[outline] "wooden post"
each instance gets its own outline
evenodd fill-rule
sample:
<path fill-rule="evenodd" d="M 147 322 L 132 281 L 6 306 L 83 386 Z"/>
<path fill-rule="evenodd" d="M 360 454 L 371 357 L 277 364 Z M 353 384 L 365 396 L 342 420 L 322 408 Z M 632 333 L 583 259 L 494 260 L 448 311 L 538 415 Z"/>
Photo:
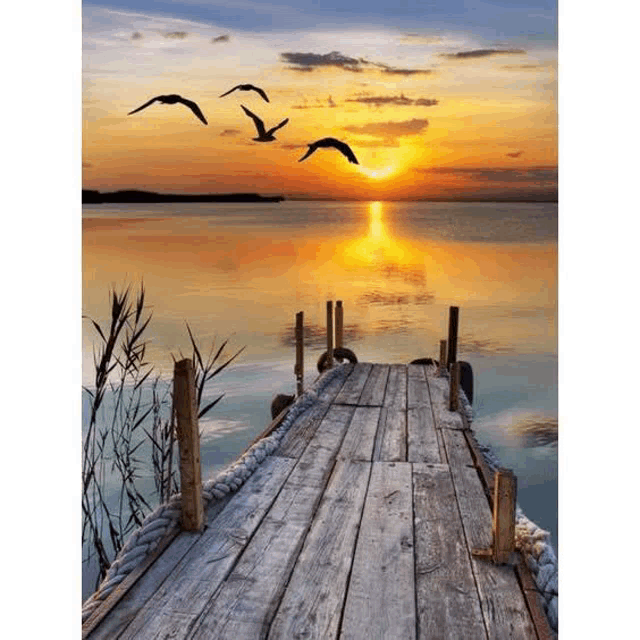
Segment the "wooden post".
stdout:
<path fill-rule="evenodd" d="M 451 365 L 457 360 L 457 345 L 458 325 L 459 307 L 455 306 L 449 306 L 449 322 L 448 345 L 447 370 L 448 368 L 450 370 Z"/>
<path fill-rule="evenodd" d="M 331 368 L 333 365 L 333 301 L 326 301 L 327 327 L 327 360 L 328 368 Z"/>
<path fill-rule="evenodd" d="M 304 349 L 303 312 L 301 311 L 296 314 L 295 338 L 296 344 L 296 361 L 294 369 L 294 373 L 296 378 L 296 395 L 298 396 L 302 395 L 304 388 L 303 382 L 304 374 Z"/>
<path fill-rule="evenodd" d="M 177 423 L 177 433 L 179 449 L 182 508 L 182 529 L 190 531 L 202 531 L 204 524 L 204 512 L 203 508 L 199 435 L 198 427 L 194 369 L 191 359 L 185 359 L 175 363 L 174 371 L 174 405 Z"/>
<path fill-rule="evenodd" d="M 342 300 L 336 301 L 335 316 L 335 348 L 337 349 L 343 347 L 343 309 Z"/>
<path fill-rule="evenodd" d="M 447 367 L 446 365 L 447 351 L 447 341 L 441 339 L 440 344 L 439 370 L 440 371 L 446 371 Z"/>
<path fill-rule="evenodd" d="M 517 480 L 512 470 L 502 468 L 495 471 L 494 476 L 494 492 L 492 529 L 493 533 L 493 559 L 496 564 L 508 564 L 511 554 L 515 549 L 515 519 Z"/>
<path fill-rule="evenodd" d="M 451 369 L 450 382 L 449 409 L 449 411 L 457 411 L 458 409 L 459 388 L 460 378 L 460 363 L 454 362 Z"/>

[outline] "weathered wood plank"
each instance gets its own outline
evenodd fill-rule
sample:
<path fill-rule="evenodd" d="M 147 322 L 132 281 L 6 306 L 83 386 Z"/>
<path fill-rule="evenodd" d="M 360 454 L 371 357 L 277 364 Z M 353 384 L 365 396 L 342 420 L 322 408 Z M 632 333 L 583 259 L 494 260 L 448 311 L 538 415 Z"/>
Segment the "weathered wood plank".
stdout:
<path fill-rule="evenodd" d="M 380 419 L 373 457 L 373 461 L 404 462 L 407 460 L 407 438 L 406 413 L 404 410 L 386 407 L 382 407 L 381 412 Z"/>
<path fill-rule="evenodd" d="M 120 583 L 100 608 L 107 607 L 99 618 L 90 618 L 83 627 L 83 636 L 92 640 L 108 640 L 116 637 L 131 621 L 142 607 L 157 590 L 160 585 L 201 536 L 190 532 L 178 532 L 173 537 L 169 536 L 166 543 L 161 542 L 158 549 L 152 553 Z M 210 523 L 222 510 L 233 496 L 229 495 L 211 505 L 205 512 L 206 524 Z M 117 612 L 109 616 L 112 609 L 117 606 Z"/>
<path fill-rule="evenodd" d="M 302 549 L 278 611 L 272 623 L 269 635 L 269 640 L 299 638 L 325 640 L 336 638 L 345 596 L 347 582 L 352 563 L 353 552 L 362 514 L 371 465 L 367 462 L 338 461 Z"/>
<path fill-rule="evenodd" d="M 468 446 L 467 441 L 463 432 L 458 430 L 443 429 L 441 432 L 442 434 L 447 453 L 448 460 L 450 465 L 465 466 L 474 467 L 474 461 Z"/>
<path fill-rule="evenodd" d="M 339 404 L 346 404 L 357 405 L 373 366 L 371 363 L 356 363 L 351 373 L 346 380 L 342 388 L 335 398 L 334 403 Z"/>
<path fill-rule="evenodd" d="M 298 418 L 283 437 L 276 451 L 277 455 L 295 458 L 299 458 L 316 431 L 319 425 L 330 407 L 330 402 L 316 402 Z"/>
<path fill-rule="evenodd" d="M 439 463 L 443 461 L 440 454 L 438 440 L 434 426 L 432 411 L 430 406 L 416 406 L 407 410 L 407 458 L 409 462 L 418 462 Z"/>
<path fill-rule="evenodd" d="M 374 444 L 379 422 L 381 407 L 357 407 L 353 415 L 340 449 L 337 460 L 367 461 L 371 461 Z"/>
<path fill-rule="evenodd" d="M 383 406 L 405 410 L 407 406 L 407 365 L 394 364 L 390 366 L 389 375 L 386 388 L 385 395 L 383 402 Z"/>
<path fill-rule="evenodd" d="M 200 616 L 188 638 L 264 638 L 276 611 L 316 509 L 328 480 L 337 453 L 355 407 L 333 405 L 325 417 L 269 512 L 245 549 L 239 561 Z"/>
<path fill-rule="evenodd" d="M 472 557 L 472 566 L 478 587 L 484 620 L 490 638 L 503 639 L 535 639 L 536 635 L 526 603 L 513 568 L 508 565 L 494 565 L 491 560 Z M 450 467 L 468 546 L 472 549 L 485 549 L 490 547 L 492 542 L 492 513 L 476 468 L 453 465 Z"/>
<path fill-rule="evenodd" d="M 426 640 L 479 639 L 487 637 L 477 591 L 459 513 L 455 507 L 456 499 L 448 465 L 429 465 L 413 464 L 415 557 L 418 627 L 418 637 Z"/>
<path fill-rule="evenodd" d="M 347 596 L 341 632 L 341 639 L 384 638 L 409 640 L 415 638 L 415 601 L 414 578 L 412 490 L 411 463 L 374 462 L 359 534 Z"/>
<path fill-rule="evenodd" d="M 120 638 L 174 637 L 163 635 L 166 623 L 166 615 L 190 616 L 190 620 L 195 620 L 217 588 L 229 572 L 246 543 L 274 501 L 296 463 L 291 459 L 272 456 L 266 459 L 203 532 L 162 583 L 157 585 L 154 595 L 141 606 L 129 626 L 125 629 Z M 170 548 L 165 553 L 169 556 L 174 549 Z M 112 639 L 117 636 L 104 636 Z"/>
<path fill-rule="evenodd" d="M 339 376 L 330 381 L 320 394 L 318 397 L 318 401 L 323 402 L 334 402 L 336 397 L 343 387 L 345 383 L 349 379 L 353 372 L 355 365 L 351 363 L 347 363 L 338 366 L 344 367 L 346 372 L 345 376 Z"/>
<path fill-rule="evenodd" d="M 428 374 L 428 382 L 435 420 L 437 428 L 460 429 L 464 429 L 462 418 L 457 411 L 449 411 L 449 382 L 447 378 L 442 378 Z"/>
<path fill-rule="evenodd" d="M 520 584 L 524 594 L 532 619 L 539 640 L 552 640 L 554 635 L 543 608 L 543 599 L 538 590 L 534 582 L 529 569 L 520 553 L 516 552 L 518 557 L 518 561 L 516 565 L 516 570 Z"/>
<path fill-rule="evenodd" d="M 430 397 L 426 379 L 425 365 L 419 365 L 409 364 L 407 367 L 407 403 L 408 408 L 425 405 L 430 406 Z"/>
<path fill-rule="evenodd" d="M 389 374 L 389 366 L 375 364 L 371 371 L 359 400 L 359 405 L 364 406 L 382 406 Z"/>

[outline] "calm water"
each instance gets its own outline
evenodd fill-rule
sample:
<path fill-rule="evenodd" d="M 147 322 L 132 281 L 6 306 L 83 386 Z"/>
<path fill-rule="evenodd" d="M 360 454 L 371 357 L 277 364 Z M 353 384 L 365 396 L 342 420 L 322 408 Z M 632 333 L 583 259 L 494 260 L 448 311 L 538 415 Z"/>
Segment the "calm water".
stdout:
<path fill-rule="evenodd" d="M 216 378 L 208 393 L 212 399 L 224 391 L 225 397 L 201 423 L 203 475 L 205 479 L 237 457 L 269 421 L 272 396 L 295 391 L 293 331 L 295 312 L 302 310 L 314 336 L 305 353 L 305 381 L 310 382 L 318 375 L 315 364 L 324 347 L 325 300 L 343 300 L 345 311 L 345 343 L 362 361 L 406 363 L 417 357 L 438 356 L 440 339 L 446 338 L 449 305 L 460 306 L 459 358 L 471 363 L 474 373 L 474 427 L 480 441 L 493 445 L 504 466 L 513 469 L 518 478 L 518 501 L 530 518 L 551 532 L 557 550 L 557 204 L 350 203 L 287 202 L 261 205 L 223 204 L 92 205 L 83 207 L 83 313 L 103 323 L 108 317 L 108 289 L 143 280 L 153 315 L 149 328 L 147 360 L 168 377 L 172 369 L 171 354 L 191 354 L 185 320 L 204 347 L 228 338 L 231 351 L 246 347 L 235 365 Z M 83 327 L 83 384 L 92 385 L 92 344 L 98 341 L 89 321 Z M 152 491 L 151 477 L 140 480 Z M 84 596 L 93 590 L 86 582 Z"/>

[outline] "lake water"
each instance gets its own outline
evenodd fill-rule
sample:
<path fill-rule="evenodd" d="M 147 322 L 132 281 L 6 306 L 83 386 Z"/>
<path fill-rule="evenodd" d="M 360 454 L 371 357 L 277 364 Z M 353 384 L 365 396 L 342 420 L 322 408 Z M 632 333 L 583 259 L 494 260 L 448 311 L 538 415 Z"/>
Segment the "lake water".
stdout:
<path fill-rule="evenodd" d="M 153 315 L 148 331 L 147 360 L 169 380 L 173 364 L 171 354 L 191 354 L 186 321 L 203 347 L 229 339 L 229 353 L 246 347 L 235 363 L 213 380 L 207 394 L 211 399 L 224 392 L 224 399 L 201 421 L 203 478 L 207 479 L 237 457 L 270 420 L 270 403 L 275 394 L 295 392 L 293 330 L 296 312 L 302 311 L 314 337 L 305 350 L 305 379 L 308 384 L 317 376 L 316 361 L 325 348 L 326 300 L 343 300 L 346 344 L 364 362 L 406 363 L 418 357 L 439 357 L 439 341 L 447 337 L 449 305 L 460 306 L 458 358 L 470 362 L 474 375 L 474 429 L 479 440 L 493 447 L 504 466 L 513 469 L 518 479 L 518 501 L 528 517 L 550 532 L 557 550 L 558 437 L 557 364 L 557 204 L 536 203 L 308 202 L 287 201 L 275 204 L 208 204 L 92 205 L 83 207 L 83 313 L 101 323 L 109 317 L 109 290 L 143 282 Z M 92 346 L 99 341 L 90 321 L 83 324 L 83 385 L 93 385 Z M 87 571 L 83 576 L 83 598 L 93 591 Z M 150 474 L 140 480 L 151 492 L 153 485 Z"/>

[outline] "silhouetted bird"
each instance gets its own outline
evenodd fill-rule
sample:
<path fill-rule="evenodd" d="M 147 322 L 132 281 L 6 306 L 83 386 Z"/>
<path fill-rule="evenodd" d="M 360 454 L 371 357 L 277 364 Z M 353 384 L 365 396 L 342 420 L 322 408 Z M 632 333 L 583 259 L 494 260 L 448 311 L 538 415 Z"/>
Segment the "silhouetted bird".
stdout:
<path fill-rule="evenodd" d="M 331 147 L 335 148 L 345 155 L 350 163 L 359 164 L 359 163 L 355 155 L 349 146 L 345 143 L 334 138 L 327 137 L 310 144 L 308 144 L 309 148 L 305 155 L 299 159 L 299 162 L 303 161 L 319 148 L 327 148 Z"/>
<path fill-rule="evenodd" d="M 230 90 L 220 95 L 219 97 L 223 97 L 231 93 L 236 90 L 248 91 L 253 90 L 260 94 L 265 101 L 270 102 L 264 90 L 260 88 L 250 84 L 241 84 L 236 86 Z"/>
<path fill-rule="evenodd" d="M 163 95 L 155 97 L 136 109 L 127 114 L 130 115 L 142 110 L 157 101 L 163 104 L 173 104 L 180 103 L 186 106 L 206 125 L 208 124 L 202 112 L 196 103 L 190 100 L 184 98 L 176 94 L 171 94 L 169 95 Z"/>
<path fill-rule="evenodd" d="M 273 133 L 280 128 L 287 124 L 289 120 L 288 118 L 279 123 L 278 125 L 268 130 L 266 130 L 262 120 L 243 105 L 240 105 L 246 114 L 254 121 L 258 134 L 258 138 L 253 138 L 254 141 L 266 142 L 275 140 Z"/>

